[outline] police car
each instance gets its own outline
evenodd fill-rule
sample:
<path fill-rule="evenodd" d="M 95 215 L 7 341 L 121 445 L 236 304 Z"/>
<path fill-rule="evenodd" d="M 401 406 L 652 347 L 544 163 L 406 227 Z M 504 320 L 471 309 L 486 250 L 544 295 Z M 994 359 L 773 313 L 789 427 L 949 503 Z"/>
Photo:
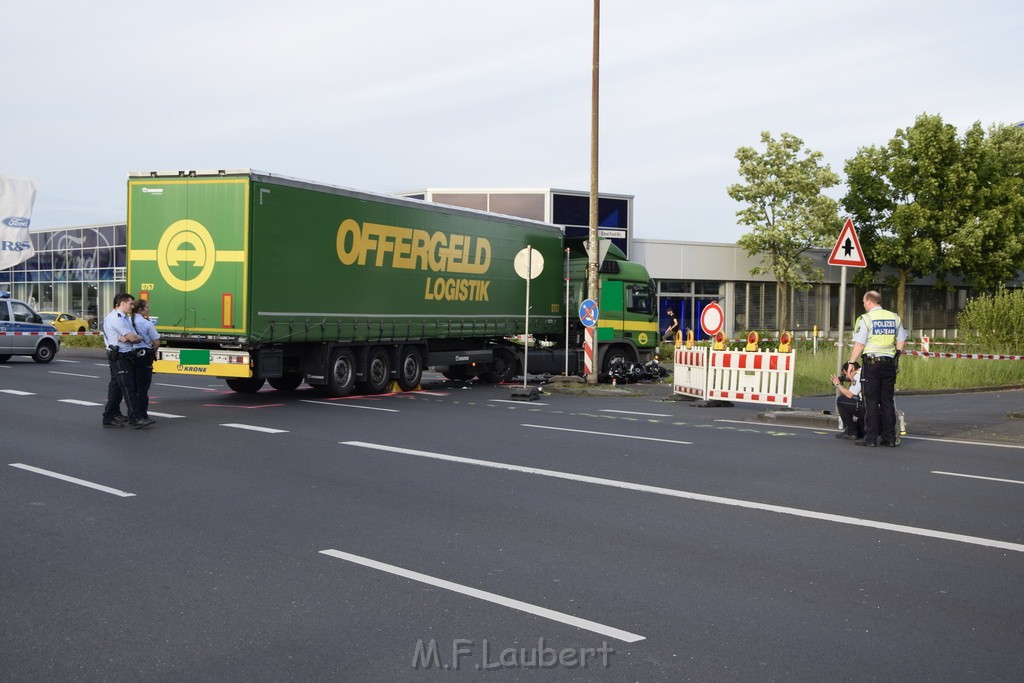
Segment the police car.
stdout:
<path fill-rule="evenodd" d="M 12 355 L 29 355 L 38 363 L 49 363 L 60 349 L 60 336 L 48 336 L 44 333 L 56 333 L 56 328 L 48 324 L 25 302 L 10 298 L 10 292 L 0 292 L 0 362 L 7 362 Z"/>

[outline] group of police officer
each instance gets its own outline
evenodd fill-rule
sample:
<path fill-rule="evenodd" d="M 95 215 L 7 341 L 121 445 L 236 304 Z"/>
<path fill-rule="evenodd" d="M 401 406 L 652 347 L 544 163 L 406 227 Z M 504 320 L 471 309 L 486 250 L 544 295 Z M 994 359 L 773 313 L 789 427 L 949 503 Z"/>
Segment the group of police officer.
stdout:
<path fill-rule="evenodd" d="M 102 421 L 104 428 L 116 428 L 128 426 L 138 429 L 155 424 L 148 414 L 149 391 L 152 381 L 152 364 L 160 336 L 149 317 L 148 301 L 143 299 L 136 302 L 132 294 L 118 293 L 114 300 L 114 307 L 104 320 L 102 326 L 111 376 Z M 120 405 L 123 399 L 128 415 L 121 414 Z"/>

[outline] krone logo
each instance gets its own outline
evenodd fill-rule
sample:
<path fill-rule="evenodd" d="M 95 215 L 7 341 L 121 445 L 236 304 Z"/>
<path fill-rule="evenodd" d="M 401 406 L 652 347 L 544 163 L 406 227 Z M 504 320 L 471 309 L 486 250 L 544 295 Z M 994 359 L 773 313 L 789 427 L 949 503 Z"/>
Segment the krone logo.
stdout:
<path fill-rule="evenodd" d="M 199 222 L 189 219 L 182 219 L 173 223 L 166 229 L 161 237 L 156 250 L 132 250 L 131 261 L 156 261 L 160 272 L 167 284 L 177 290 L 185 292 L 195 291 L 204 285 L 210 277 L 217 262 L 242 262 L 244 258 L 244 251 L 233 251 L 217 250 L 210 232 Z M 181 265 L 185 266 L 185 277 L 179 277 L 176 272 L 180 273 Z"/>

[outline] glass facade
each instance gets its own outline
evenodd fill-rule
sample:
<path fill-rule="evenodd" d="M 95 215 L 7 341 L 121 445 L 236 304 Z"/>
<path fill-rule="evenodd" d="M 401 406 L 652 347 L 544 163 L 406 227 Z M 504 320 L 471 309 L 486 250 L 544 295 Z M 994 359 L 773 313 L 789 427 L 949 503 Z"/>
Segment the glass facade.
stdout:
<path fill-rule="evenodd" d="M 125 287 L 126 227 L 123 223 L 107 225 L 31 232 L 30 237 L 35 249 L 35 255 L 27 261 L 0 272 L 0 290 L 10 291 L 12 297 L 25 300 L 38 310 L 65 312 L 87 319 L 94 325 L 99 313 L 105 314 L 115 295 Z"/>
<path fill-rule="evenodd" d="M 552 194 L 552 215 L 551 222 L 564 226 L 566 237 L 585 238 L 589 237 L 590 211 L 590 200 L 588 195 L 557 193 Z M 600 237 L 608 238 L 629 257 L 628 247 L 630 226 L 630 208 L 628 199 L 598 196 L 598 232 Z"/>

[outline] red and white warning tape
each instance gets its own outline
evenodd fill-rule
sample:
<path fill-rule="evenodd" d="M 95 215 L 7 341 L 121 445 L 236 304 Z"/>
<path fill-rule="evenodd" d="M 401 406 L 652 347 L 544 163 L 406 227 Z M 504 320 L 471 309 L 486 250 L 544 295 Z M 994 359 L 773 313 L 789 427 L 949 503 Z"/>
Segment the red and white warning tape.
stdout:
<path fill-rule="evenodd" d="M 973 354 L 947 353 L 916 351 L 904 351 L 902 355 L 942 358 L 969 359 L 1004 360 L 1024 360 L 1024 356 L 1016 355 Z"/>
<path fill-rule="evenodd" d="M 0 332 L 0 336 L 102 336 L 102 333 L 97 331 L 90 331 L 86 332 Z"/>

